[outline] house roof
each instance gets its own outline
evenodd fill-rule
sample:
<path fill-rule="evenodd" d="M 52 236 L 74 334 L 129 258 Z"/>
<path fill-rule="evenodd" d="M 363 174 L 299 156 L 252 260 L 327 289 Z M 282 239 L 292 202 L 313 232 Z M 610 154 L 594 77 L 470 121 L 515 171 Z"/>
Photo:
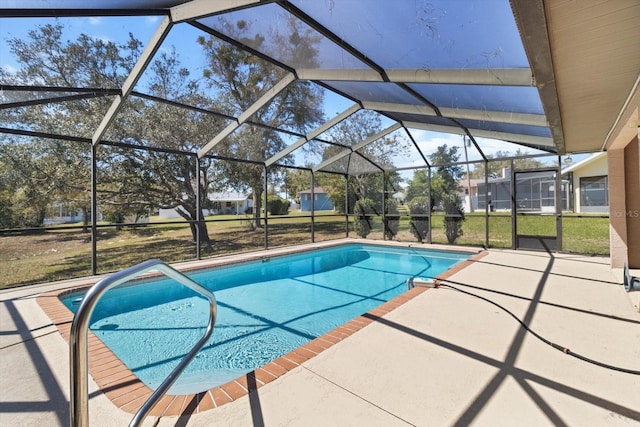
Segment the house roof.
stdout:
<path fill-rule="evenodd" d="M 473 188 L 477 187 L 479 183 L 484 183 L 485 180 L 483 178 L 481 179 L 473 178 L 469 180 L 465 179 L 458 180 L 458 185 L 463 187 L 464 188 L 465 188 L 469 185 Z"/>
<path fill-rule="evenodd" d="M 322 187 L 316 187 L 313 189 L 313 193 L 316 194 L 324 194 L 326 193 L 323 189 Z M 309 194 L 312 192 L 311 189 L 306 190 L 300 191 L 299 190 L 298 194 Z"/>
<path fill-rule="evenodd" d="M 590 164 L 591 164 L 599 159 L 606 157 L 606 152 L 601 152 L 597 153 L 593 153 L 588 157 L 574 164 L 567 167 L 562 170 L 562 174 L 573 172 L 582 168 Z"/>
<path fill-rule="evenodd" d="M 208 194 L 210 201 L 218 201 L 222 202 L 231 201 L 245 201 L 249 197 L 245 194 L 236 192 L 214 192 Z"/>

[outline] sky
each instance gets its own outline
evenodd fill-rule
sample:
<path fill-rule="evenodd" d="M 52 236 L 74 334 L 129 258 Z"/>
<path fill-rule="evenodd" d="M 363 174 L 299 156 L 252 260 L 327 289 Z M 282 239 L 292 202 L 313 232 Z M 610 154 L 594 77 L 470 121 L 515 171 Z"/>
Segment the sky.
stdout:
<path fill-rule="evenodd" d="M 128 34 L 132 33 L 134 37 L 146 44 L 159 26 L 162 18 L 157 16 L 149 16 L 147 17 L 96 17 L 60 18 L 56 19 L 48 18 L 0 18 L 0 67 L 11 70 L 16 68 L 17 64 L 7 45 L 7 40 L 14 38 L 26 38 L 29 32 L 37 27 L 58 22 L 65 26 L 65 39 L 74 40 L 82 33 L 87 34 L 97 39 L 102 39 L 106 41 L 123 42 L 128 38 Z M 200 33 L 188 25 L 178 25 L 172 30 L 170 36 L 163 46 L 194 44 L 196 35 Z M 181 52 L 181 57 L 185 62 L 189 60 L 189 50 L 185 49 Z"/>
<path fill-rule="evenodd" d="M 61 18 L 57 20 L 65 26 L 65 38 L 71 40 L 84 33 L 99 39 L 121 42 L 127 38 L 129 32 L 144 43 L 148 42 L 160 23 L 161 18 L 156 16 L 148 17 L 115 17 Z M 204 34 L 189 24 L 175 25 L 163 44 L 161 51 L 175 46 L 181 61 L 190 70 L 193 77 L 200 76 L 204 67 L 203 58 L 195 41 L 198 36 Z M 7 40 L 14 38 L 26 38 L 28 33 L 37 26 L 55 22 L 55 19 L 31 18 L 0 18 L 0 66 L 7 71 L 15 71 L 18 65 L 9 48 Z M 411 133 L 425 155 L 429 155 L 440 145 L 444 144 L 460 146 L 459 153 L 464 156 L 461 136 L 413 129 Z M 491 155 L 499 151 L 513 152 L 519 147 L 526 153 L 536 153 L 527 148 L 499 141 L 482 138 L 476 138 L 485 154 Z M 325 111 L 328 119 L 347 109 L 353 102 L 338 95 L 325 95 Z M 469 161 L 482 159 L 475 147 L 471 146 L 468 150 Z M 553 156 L 542 159 L 546 162 L 555 162 L 557 157 Z M 403 178 L 408 179 L 412 176 L 412 172 L 402 172 Z M 383 128 L 393 122 L 385 118 L 383 122 Z M 574 156 L 574 162 L 587 156 Z M 398 167 L 413 166 L 410 164 L 397 164 Z"/>

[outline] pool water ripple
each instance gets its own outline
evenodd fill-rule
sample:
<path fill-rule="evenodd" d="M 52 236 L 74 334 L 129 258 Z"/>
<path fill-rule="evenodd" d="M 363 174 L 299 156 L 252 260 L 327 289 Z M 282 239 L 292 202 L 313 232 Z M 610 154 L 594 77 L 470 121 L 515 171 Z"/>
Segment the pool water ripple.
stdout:
<path fill-rule="evenodd" d="M 212 290 L 218 301 L 218 318 L 212 337 L 169 391 L 175 394 L 199 392 L 230 381 L 293 350 L 404 292 L 407 278 L 435 276 L 469 257 L 469 253 L 437 251 L 408 248 L 387 248 L 371 245 L 344 245 L 339 247 L 244 264 L 210 269 L 189 274 L 192 278 Z M 109 291 L 97 306 L 91 320 L 91 329 L 149 388 L 156 388 L 203 334 L 208 316 L 208 303 L 189 289 L 177 287 L 170 279 L 160 279 L 137 286 L 123 286 Z M 65 295 L 63 302 L 72 310 L 77 307 L 71 303 L 78 294 Z"/>

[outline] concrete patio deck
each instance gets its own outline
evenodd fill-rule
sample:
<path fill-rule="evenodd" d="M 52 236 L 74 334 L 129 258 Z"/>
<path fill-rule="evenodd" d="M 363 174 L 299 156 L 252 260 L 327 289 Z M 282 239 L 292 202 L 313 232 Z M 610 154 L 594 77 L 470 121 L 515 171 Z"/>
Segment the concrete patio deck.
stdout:
<path fill-rule="evenodd" d="M 201 413 L 147 418 L 146 426 L 354 426 L 543 425 L 628 426 L 640 424 L 640 376 L 600 367 L 567 355 L 529 334 L 506 312 L 484 300 L 444 287 L 425 291 L 384 315 L 366 314 L 373 322 L 273 381 L 232 402 Z M 622 271 L 611 271 L 608 258 L 491 249 L 487 255 L 450 277 L 446 283 L 504 306 L 541 336 L 576 353 L 604 363 L 633 370 L 640 370 L 640 321 L 638 292 L 627 294 L 621 285 Z M 37 295 L 59 288 L 80 286 L 81 280 L 0 291 L 0 426 L 68 426 L 68 345 L 36 302 Z M 119 409 L 90 381 L 90 421 L 93 426 L 127 426 L 132 415 Z"/>

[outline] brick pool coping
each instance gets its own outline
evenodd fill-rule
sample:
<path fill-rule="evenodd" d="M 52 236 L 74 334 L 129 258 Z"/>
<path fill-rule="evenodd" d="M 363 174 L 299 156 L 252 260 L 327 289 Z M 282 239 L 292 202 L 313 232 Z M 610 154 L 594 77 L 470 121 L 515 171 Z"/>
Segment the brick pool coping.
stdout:
<path fill-rule="evenodd" d="M 166 395 L 161 398 L 148 415 L 154 416 L 175 416 L 193 414 L 209 410 L 238 399 L 271 382 L 330 347 L 346 338 L 429 289 L 424 287 L 414 287 L 389 301 L 305 344 L 257 369 L 224 384 L 199 393 L 183 395 Z M 128 413 L 135 414 L 154 392 L 141 381 L 126 366 L 90 329 L 88 333 L 89 373 L 100 389 L 117 407 Z M 59 300 L 62 295 L 88 288 L 88 285 L 71 289 L 58 290 L 39 295 L 37 299 L 38 304 L 49 317 L 63 338 L 68 342 L 73 318 L 73 313 Z M 489 253 L 483 250 L 436 277 L 443 280 L 472 264 Z"/>

